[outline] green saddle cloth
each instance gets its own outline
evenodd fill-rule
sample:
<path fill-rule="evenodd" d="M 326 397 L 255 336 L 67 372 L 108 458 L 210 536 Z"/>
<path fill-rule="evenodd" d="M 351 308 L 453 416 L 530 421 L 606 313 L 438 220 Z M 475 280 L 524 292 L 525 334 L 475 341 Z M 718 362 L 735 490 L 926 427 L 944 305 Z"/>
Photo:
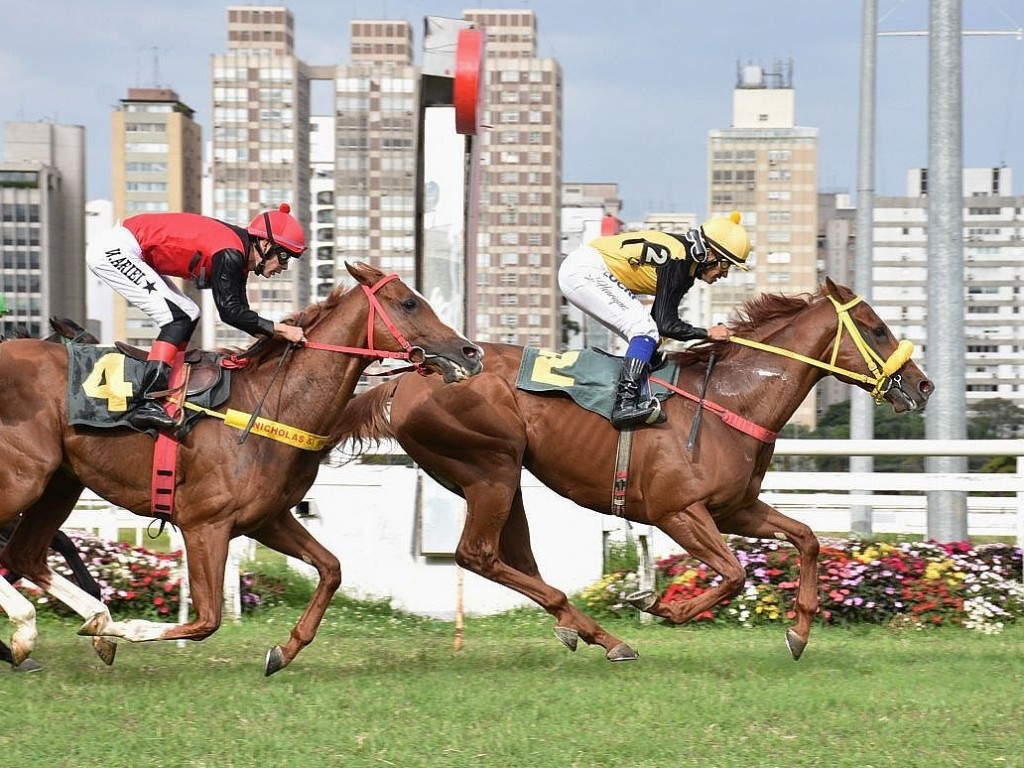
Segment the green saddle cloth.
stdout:
<path fill-rule="evenodd" d="M 516 382 L 517 389 L 534 392 L 559 392 L 567 395 L 582 407 L 609 419 L 614 404 L 615 390 L 623 358 L 589 348 L 561 353 L 535 348 L 525 347 Z M 672 360 L 657 371 L 657 377 L 671 382 L 675 380 L 679 364 Z M 653 396 L 663 399 L 672 393 L 664 387 L 654 384 L 651 388 Z"/>
<path fill-rule="evenodd" d="M 133 395 L 139 391 L 146 363 L 126 356 L 113 347 L 74 343 L 68 345 L 68 373 L 67 406 L 69 424 L 97 427 L 131 427 L 125 417 L 133 404 Z M 230 371 L 224 369 L 221 376 L 211 389 L 187 397 L 189 401 L 206 408 L 216 408 L 228 399 L 230 392 Z M 179 437 L 184 436 L 202 414 L 186 408 L 184 423 L 177 433 Z"/>

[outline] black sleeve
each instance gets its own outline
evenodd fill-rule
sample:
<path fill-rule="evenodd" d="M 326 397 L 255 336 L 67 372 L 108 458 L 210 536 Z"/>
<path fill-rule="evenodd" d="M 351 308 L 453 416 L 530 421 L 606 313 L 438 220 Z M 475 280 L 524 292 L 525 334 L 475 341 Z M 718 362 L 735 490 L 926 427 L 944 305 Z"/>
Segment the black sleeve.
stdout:
<path fill-rule="evenodd" d="M 705 328 L 692 326 L 679 318 L 679 305 L 683 297 L 692 285 L 692 280 L 688 273 L 690 262 L 684 259 L 670 259 L 657 269 L 657 280 L 655 298 L 652 309 L 652 316 L 656 323 L 660 334 L 665 337 L 681 341 L 708 338 L 708 333 Z"/>
<path fill-rule="evenodd" d="M 222 322 L 254 336 L 273 336 L 273 322 L 260 316 L 249 307 L 246 292 L 247 271 L 243 254 L 236 249 L 225 249 L 213 254 L 212 261 L 211 287 L 215 304 Z"/>

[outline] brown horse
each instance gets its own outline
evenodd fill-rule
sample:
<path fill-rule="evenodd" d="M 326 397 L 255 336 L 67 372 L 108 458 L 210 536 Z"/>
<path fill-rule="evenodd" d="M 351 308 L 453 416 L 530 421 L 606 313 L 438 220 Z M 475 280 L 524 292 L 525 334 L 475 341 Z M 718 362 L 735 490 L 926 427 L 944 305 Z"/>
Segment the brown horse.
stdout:
<path fill-rule="evenodd" d="M 629 596 L 634 606 L 675 623 L 682 623 L 742 590 L 746 573 L 721 534 L 788 540 L 800 554 L 800 581 L 795 603 L 796 623 L 786 634 L 794 659 L 803 652 L 818 605 L 817 574 L 818 541 L 810 529 L 758 499 L 761 481 L 773 455 L 772 438 L 759 439 L 724 423 L 738 415 L 772 432 L 780 431 L 825 371 L 870 390 L 899 412 L 922 408 L 934 386 L 909 358 L 912 347 L 897 340 L 876 313 L 849 290 L 828 280 L 820 295 L 796 297 L 766 295 L 745 304 L 745 319 L 732 327 L 739 336 L 796 353 L 797 357 L 774 354 L 739 344 L 709 344 L 680 354 L 679 389 L 699 394 L 712 351 L 718 355 L 707 389 L 707 400 L 732 413 L 704 418 L 696 452 L 685 449 L 697 406 L 689 399 L 673 396 L 664 405 L 668 423 L 635 430 L 624 515 L 634 522 L 656 525 L 680 546 L 722 575 L 719 585 L 684 602 L 665 602 L 650 592 Z M 603 647 L 610 661 L 636 659 L 637 653 L 571 604 L 565 594 L 543 582 L 532 553 L 519 478 L 523 466 L 556 492 L 589 509 L 610 514 L 618 434 L 606 418 L 577 407 L 569 398 L 521 391 L 515 387 L 523 350 L 509 345 L 485 345 L 487 364 L 484 374 L 450 388 L 407 374 L 352 399 L 334 438 L 359 443 L 393 437 L 426 472 L 466 499 L 468 511 L 455 559 L 463 567 L 530 597 L 556 618 L 556 637 L 574 651 L 578 638 Z"/>
<path fill-rule="evenodd" d="M 112 620 L 106 608 L 45 567 L 44 550 L 86 486 L 115 505 L 150 516 L 153 439 L 129 430 L 68 426 L 66 401 L 68 353 L 64 346 L 31 340 L 14 340 L 0 345 L 0 524 L 24 515 L 0 558 L 5 566 L 26 576 L 87 619 L 79 634 L 132 640 L 204 639 L 220 626 L 224 570 L 230 538 L 244 534 L 273 549 L 314 565 L 320 583 L 287 642 L 268 651 L 264 669 L 268 675 L 287 665 L 310 642 L 341 579 L 339 561 L 310 535 L 290 512 L 315 480 L 323 450 L 304 450 L 254 433 L 240 444 L 239 433 L 212 419 L 203 419 L 179 442 L 175 523 L 183 532 L 195 618 L 184 624 Z M 225 408 L 254 413 L 262 402 L 261 416 L 311 438 L 331 434 L 369 361 L 385 356 L 409 356 L 418 366 L 441 373 L 448 383 L 480 372 L 482 350 L 441 322 L 423 298 L 397 279 L 362 263 L 347 268 L 359 284 L 349 292 L 337 292 L 288 321 L 304 326 L 308 342 L 305 348 L 293 348 L 280 339 L 257 343 L 250 352 L 248 367 L 233 372 L 231 395 Z M 11 644 L 17 664 L 31 653 L 36 635 L 33 609 L 23 596 L 0 579 L 0 603 L 16 626 Z M 112 661 L 112 649 L 97 648 L 106 662 Z"/>

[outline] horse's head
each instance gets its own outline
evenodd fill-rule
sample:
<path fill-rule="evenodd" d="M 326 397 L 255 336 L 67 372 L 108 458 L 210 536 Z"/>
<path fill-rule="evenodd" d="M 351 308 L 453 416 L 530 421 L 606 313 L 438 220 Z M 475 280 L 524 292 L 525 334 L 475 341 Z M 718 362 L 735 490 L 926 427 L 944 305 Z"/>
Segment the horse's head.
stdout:
<path fill-rule="evenodd" d="M 888 326 L 867 303 L 859 298 L 849 289 L 827 278 L 823 292 L 832 303 L 839 318 L 836 342 L 832 349 L 832 365 L 862 375 L 860 379 L 849 378 L 837 373 L 837 377 L 871 392 L 878 402 L 888 401 L 895 412 L 923 409 L 935 386 L 911 358 L 913 344 L 907 340 L 897 340 Z"/>
<path fill-rule="evenodd" d="M 478 374 L 482 369 L 483 350 L 461 334 L 442 322 L 426 300 L 396 277 L 387 275 L 366 263 L 346 264 L 347 271 L 362 285 L 371 303 L 372 333 L 370 343 L 377 349 L 396 352 L 409 351 L 413 361 L 440 373 L 447 384 Z M 379 312 L 373 306 L 373 301 L 379 302 Z"/>

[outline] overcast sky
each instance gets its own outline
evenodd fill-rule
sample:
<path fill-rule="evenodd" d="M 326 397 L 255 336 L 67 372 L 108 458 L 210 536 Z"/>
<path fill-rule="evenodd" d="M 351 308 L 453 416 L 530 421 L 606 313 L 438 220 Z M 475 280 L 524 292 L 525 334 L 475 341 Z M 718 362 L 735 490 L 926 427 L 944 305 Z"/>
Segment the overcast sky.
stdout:
<path fill-rule="evenodd" d="M 350 19 L 406 19 L 412 22 L 418 64 L 422 47 L 423 16 L 461 17 L 465 8 L 529 8 L 538 16 L 540 56 L 558 59 L 564 75 L 564 181 L 618 182 L 627 219 L 639 219 L 649 211 L 706 212 L 706 163 L 708 131 L 729 126 L 738 64 L 753 62 L 772 70 L 777 62 L 792 62 L 798 125 L 819 128 L 820 187 L 855 192 L 862 4 L 857 0 L 542 0 L 472 4 L 442 0 L 292 0 L 297 56 L 312 64 L 347 63 Z M 172 87 L 195 112 L 206 136 L 211 122 L 210 55 L 226 51 L 226 3 L 197 0 L 0 0 L 4 31 L 0 57 L 0 121 L 44 120 L 87 127 L 88 198 L 110 198 L 110 114 L 130 87 Z M 1014 192 L 1024 190 L 1024 41 L 1015 36 L 973 37 L 963 39 L 964 163 L 968 166 L 1010 165 L 1017 175 Z M 876 195 L 904 194 L 906 169 L 927 165 L 928 43 L 925 37 L 881 37 L 878 42 Z M 962 0 L 964 29 L 1010 31 L 1024 26 L 1023 0 Z M 880 30 L 927 30 L 927 0 L 878 0 Z"/>

